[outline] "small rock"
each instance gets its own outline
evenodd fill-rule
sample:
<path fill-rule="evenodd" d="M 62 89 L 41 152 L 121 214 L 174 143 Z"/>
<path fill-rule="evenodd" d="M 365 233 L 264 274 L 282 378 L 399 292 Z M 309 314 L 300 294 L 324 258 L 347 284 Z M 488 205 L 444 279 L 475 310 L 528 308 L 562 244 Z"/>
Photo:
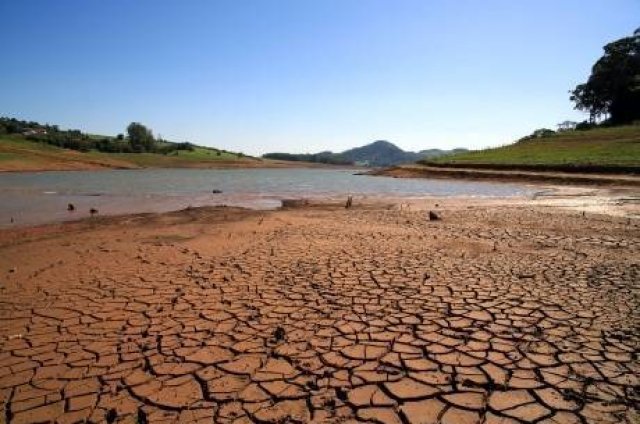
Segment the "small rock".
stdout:
<path fill-rule="evenodd" d="M 118 416 L 117 413 L 116 409 L 112 408 L 110 409 L 109 409 L 105 416 L 105 421 L 110 424 L 115 422 Z"/>
<path fill-rule="evenodd" d="M 217 189 L 213 189 L 212 192 L 212 194 L 219 194 L 223 193 L 222 190 Z"/>
<path fill-rule="evenodd" d="M 75 211 L 75 208 L 74 204 L 70 203 L 69 203 L 67 207 L 67 210 L 70 212 Z"/>
<path fill-rule="evenodd" d="M 432 211 L 429 211 L 429 220 L 432 221 L 436 221 L 441 219 L 439 215 L 436 213 Z"/>
<path fill-rule="evenodd" d="M 275 330 L 273 334 L 273 336 L 276 341 L 281 341 L 284 339 L 285 335 L 285 331 L 283 327 L 278 326 Z"/>
<path fill-rule="evenodd" d="M 285 208 L 291 208 L 302 207 L 308 205 L 308 200 L 306 199 L 282 199 L 282 207 Z"/>
<path fill-rule="evenodd" d="M 92 216 L 98 213 L 98 210 L 94 208 L 91 208 L 90 211 L 89 210 L 91 216 Z"/>

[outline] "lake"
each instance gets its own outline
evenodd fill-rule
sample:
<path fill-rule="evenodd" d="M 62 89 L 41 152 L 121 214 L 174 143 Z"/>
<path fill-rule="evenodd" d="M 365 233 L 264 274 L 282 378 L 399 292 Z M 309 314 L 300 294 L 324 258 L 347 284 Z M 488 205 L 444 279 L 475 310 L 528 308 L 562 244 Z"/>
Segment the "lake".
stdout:
<path fill-rule="evenodd" d="M 181 169 L 146 169 L 142 170 L 68 171 L 0 173 L 0 226 L 27 225 L 80 218 L 88 215 L 89 208 L 97 208 L 100 214 L 116 214 L 146 212 L 159 212 L 182 209 L 188 206 L 220 205 L 239 206 L 258 209 L 271 209 L 279 207 L 283 198 L 333 199 L 346 199 L 346 195 L 353 195 L 355 199 L 395 198 L 399 199 L 444 196 L 510 197 L 532 195 L 536 190 L 525 185 L 454 180 L 424 179 L 408 179 L 355 175 L 356 170 L 340 169 L 259 169 L 207 170 Z M 72 214 L 67 211 L 67 203 L 73 203 L 77 208 Z M 221 194 L 213 194 L 212 190 L 222 190 Z"/>

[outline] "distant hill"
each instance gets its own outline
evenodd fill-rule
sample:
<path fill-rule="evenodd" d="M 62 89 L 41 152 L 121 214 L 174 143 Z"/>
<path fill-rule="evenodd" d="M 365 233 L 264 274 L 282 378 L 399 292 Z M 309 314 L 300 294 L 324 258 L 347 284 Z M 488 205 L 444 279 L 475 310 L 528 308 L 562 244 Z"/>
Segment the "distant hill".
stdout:
<path fill-rule="evenodd" d="M 458 153 L 468 151 L 465 149 L 443 150 L 439 149 L 432 149 L 415 152 L 404 151 L 392 143 L 384 140 L 379 140 L 372 143 L 359 147 L 347 150 L 340 153 L 335 153 L 327 151 L 313 154 L 266 153 L 263 157 L 270 159 L 301 161 L 341 164 L 353 164 L 369 166 L 388 166 L 406 163 L 410 163 L 427 158 L 433 158 L 453 153 Z"/>
<path fill-rule="evenodd" d="M 409 163 L 421 159 L 421 156 L 413 152 L 406 152 L 401 149 L 392 143 L 382 140 L 380 140 L 364 146 L 351 149 L 344 152 L 341 155 L 352 163 L 365 163 L 374 166 L 387 166 L 402 163 Z"/>

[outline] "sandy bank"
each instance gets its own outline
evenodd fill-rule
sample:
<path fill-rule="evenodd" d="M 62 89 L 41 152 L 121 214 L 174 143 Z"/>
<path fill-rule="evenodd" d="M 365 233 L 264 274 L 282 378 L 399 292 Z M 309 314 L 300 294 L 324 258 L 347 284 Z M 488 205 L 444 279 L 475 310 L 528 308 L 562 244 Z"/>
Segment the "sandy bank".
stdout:
<path fill-rule="evenodd" d="M 42 161 L 43 162 L 33 161 L 13 160 L 9 161 L 0 162 L 0 173 L 7 172 L 32 172 L 55 171 L 94 171 L 120 169 L 160 169 L 164 168 L 171 169 L 252 169 L 261 168 L 270 169 L 274 168 L 278 169 L 285 168 L 331 168 L 340 169 L 345 167 L 338 167 L 329 165 L 300 162 L 275 161 L 269 160 L 262 161 L 256 160 L 234 160 L 228 161 L 224 160 L 205 162 L 184 163 L 177 165 L 140 166 L 129 162 L 121 161 L 89 161 L 85 160 L 79 161 L 68 160 Z"/>
<path fill-rule="evenodd" d="M 535 183 L 599 185 L 611 185 L 640 186 L 640 176 L 627 174 L 608 174 L 548 172 L 468 168 L 452 168 L 417 165 L 403 165 L 372 171 L 368 174 L 401 178 L 444 178 L 467 179 L 484 179 L 496 181 L 523 181 Z"/>

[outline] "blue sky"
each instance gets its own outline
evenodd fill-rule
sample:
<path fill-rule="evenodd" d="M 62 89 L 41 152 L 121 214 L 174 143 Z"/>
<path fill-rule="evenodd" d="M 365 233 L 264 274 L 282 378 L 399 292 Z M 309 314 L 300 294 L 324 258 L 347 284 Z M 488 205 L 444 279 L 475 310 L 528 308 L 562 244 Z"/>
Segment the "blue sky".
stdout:
<path fill-rule="evenodd" d="M 640 1 L 636 0 L 457 0 L 234 0 L 222 1 L 108 0 L 0 0 L 2 55 L 0 70 L 0 115 L 47 122 L 95 133 L 112 134 L 122 132 L 130 121 L 140 121 L 167 139 L 184 140 L 254 154 L 276 151 L 300 152 L 339 151 L 380 139 L 389 140 L 408 150 L 459 147 L 477 148 L 507 143 L 540 127 L 552 127 L 564 119 L 584 120 L 584 114 L 574 111 L 567 91 L 586 79 L 605 43 L 630 34 L 640 25 Z"/>

